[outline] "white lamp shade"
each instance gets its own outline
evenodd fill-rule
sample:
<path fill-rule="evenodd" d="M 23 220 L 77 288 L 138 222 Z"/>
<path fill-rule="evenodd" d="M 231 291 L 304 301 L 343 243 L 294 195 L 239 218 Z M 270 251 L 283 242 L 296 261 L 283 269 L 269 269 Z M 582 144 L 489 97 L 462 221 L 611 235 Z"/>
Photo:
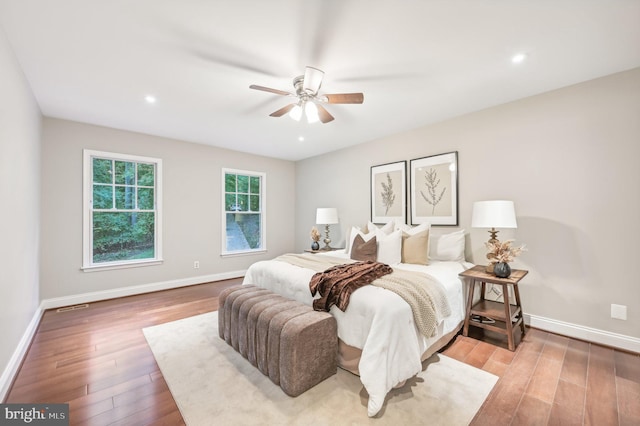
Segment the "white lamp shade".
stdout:
<path fill-rule="evenodd" d="M 316 219 L 316 224 L 335 224 L 339 223 L 338 220 L 338 214 L 336 208 L 317 208 Z"/>
<path fill-rule="evenodd" d="M 517 228 L 515 210 L 513 201 L 494 200 L 490 201 L 481 201 L 475 202 L 473 206 L 472 221 L 471 226 L 475 228 Z"/>

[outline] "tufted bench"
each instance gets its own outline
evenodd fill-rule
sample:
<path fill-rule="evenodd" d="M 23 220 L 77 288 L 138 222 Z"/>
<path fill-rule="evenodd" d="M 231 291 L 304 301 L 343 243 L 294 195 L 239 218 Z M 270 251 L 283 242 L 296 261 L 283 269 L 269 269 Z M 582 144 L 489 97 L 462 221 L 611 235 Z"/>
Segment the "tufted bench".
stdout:
<path fill-rule="evenodd" d="M 335 318 L 328 313 L 314 311 L 312 307 L 276 294 L 268 290 L 251 285 L 244 285 L 225 289 L 219 296 L 218 326 L 219 336 L 275 383 L 280 386 L 287 395 L 294 397 L 299 395 L 337 372 L 337 352 L 338 348 L 337 327 Z"/>

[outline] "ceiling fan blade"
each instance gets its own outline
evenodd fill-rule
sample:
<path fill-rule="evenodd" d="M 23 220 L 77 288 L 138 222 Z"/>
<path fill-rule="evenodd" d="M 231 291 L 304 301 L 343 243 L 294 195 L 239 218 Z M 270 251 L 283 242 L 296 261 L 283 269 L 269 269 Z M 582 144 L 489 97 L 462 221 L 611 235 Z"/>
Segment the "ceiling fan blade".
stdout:
<path fill-rule="evenodd" d="M 294 103 L 292 103 L 270 114 L 271 117 L 280 117 L 286 114 L 293 108 L 294 108 L 296 104 Z"/>
<path fill-rule="evenodd" d="M 318 110 L 318 114 L 320 121 L 324 124 L 334 120 L 334 118 L 322 105 L 316 104 Z"/>
<path fill-rule="evenodd" d="M 327 94 L 323 95 L 327 99 L 326 103 L 341 104 L 362 104 L 364 100 L 364 96 L 363 93 L 345 93 L 341 94 Z"/>
<path fill-rule="evenodd" d="M 319 90 L 323 80 L 324 72 L 318 69 L 311 67 L 307 66 L 305 70 L 303 85 L 304 90 L 315 95 Z"/>
<path fill-rule="evenodd" d="M 284 96 L 294 96 L 293 94 L 288 92 L 276 89 L 266 87 L 257 85 L 249 85 L 250 89 L 264 91 Z"/>

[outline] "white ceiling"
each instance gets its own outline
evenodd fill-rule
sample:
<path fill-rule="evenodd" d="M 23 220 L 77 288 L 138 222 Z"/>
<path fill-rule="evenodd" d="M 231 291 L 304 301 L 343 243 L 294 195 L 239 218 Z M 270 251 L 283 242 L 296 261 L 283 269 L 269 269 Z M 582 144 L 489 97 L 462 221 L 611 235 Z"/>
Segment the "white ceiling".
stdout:
<path fill-rule="evenodd" d="M 447 1 L 363 0 L 0 0 L 0 23 L 10 41 L 44 115 L 195 142 L 291 160 L 302 159 L 513 100 L 640 66 L 640 0 L 451 0 Z M 336 121 L 326 124 L 297 123 L 288 117 L 272 118 L 268 114 L 290 103 L 290 98 L 248 89 L 251 83 L 293 92 L 292 79 L 310 65 L 326 71 L 321 93 L 364 92 L 365 100 L 363 105 L 326 105 Z M 512 54 L 526 52 L 528 60 L 518 65 L 511 63 Z M 143 98 L 150 93 L 158 100 L 149 106 Z"/>

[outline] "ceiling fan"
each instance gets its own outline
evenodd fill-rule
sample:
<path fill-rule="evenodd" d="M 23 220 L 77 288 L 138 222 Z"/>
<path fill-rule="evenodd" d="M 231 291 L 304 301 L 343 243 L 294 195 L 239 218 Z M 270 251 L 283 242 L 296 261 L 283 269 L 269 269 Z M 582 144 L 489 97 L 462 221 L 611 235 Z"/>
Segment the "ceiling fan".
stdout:
<path fill-rule="evenodd" d="M 316 68 L 307 66 L 305 70 L 305 74 L 294 78 L 293 85 L 295 89 L 295 93 L 280 90 L 257 85 L 250 85 L 251 89 L 259 90 L 268 92 L 283 96 L 294 97 L 298 100 L 270 114 L 273 117 L 280 117 L 288 113 L 294 120 L 299 121 L 302 116 L 303 111 L 309 123 L 319 121 L 325 124 L 335 119 L 321 104 L 325 103 L 334 104 L 362 104 L 364 99 L 363 93 L 321 94 L 318 93 L 324 76 L 324 72 Z"/>

